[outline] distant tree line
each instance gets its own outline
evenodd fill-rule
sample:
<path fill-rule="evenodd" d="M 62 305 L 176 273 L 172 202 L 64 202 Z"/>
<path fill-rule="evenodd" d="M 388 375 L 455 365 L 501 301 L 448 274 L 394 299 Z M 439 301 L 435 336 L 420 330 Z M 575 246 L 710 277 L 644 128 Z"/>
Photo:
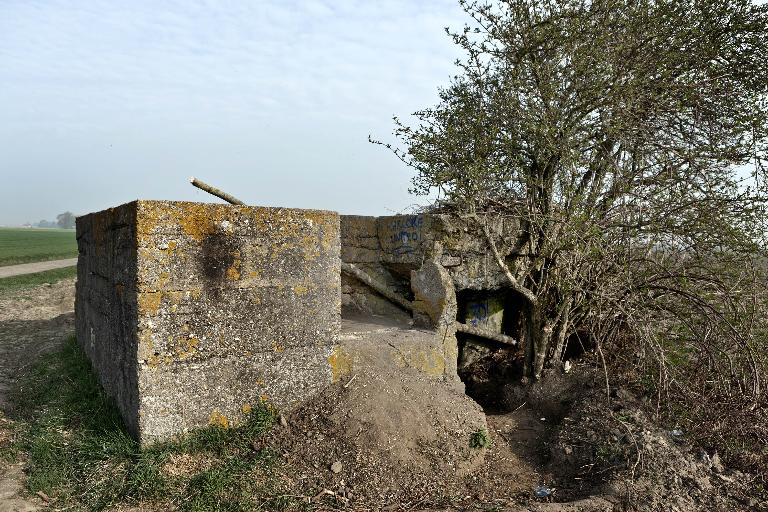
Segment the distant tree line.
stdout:
<path fill-rule="evenodd" d="M 32 225 L 33 227 L 44 228 L 52 228 L 75 229 L 75 215 L 71 212 L 67 211 L 56 216 L 56 221 L 39 220 L 40 221 Z"/>

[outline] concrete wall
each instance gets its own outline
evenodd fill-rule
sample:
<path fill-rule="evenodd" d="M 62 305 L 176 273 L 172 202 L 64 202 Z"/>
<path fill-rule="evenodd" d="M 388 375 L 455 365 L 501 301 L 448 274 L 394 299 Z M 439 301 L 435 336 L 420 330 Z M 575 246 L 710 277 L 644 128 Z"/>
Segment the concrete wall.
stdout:
<path fill-rule="evenodd" d="M 339 217 L 335 212 L 174 202 L 140 201 L 78 218 L 79 261 L 76 310 L 78 338 L 92 361 L 105 390 L 115 397 L 127 424 L 144 444 L 165 439 L 175 434 L 211 423 L 226 425 L 238 422 L 261 399 L 285 408 L 315 392 L 333 380 L 333 346 L 338 336 L 340 319 Z"/>
<path fill-rule="evenodd" d="M 405 297 L 410 294 L 410 286 L 408 280 L 408 271 L 402 276 L 383 265 L 382 252 L 378 230 L 378 217 L 362 216 L 341 216 L 341 260 L 347 263 L 352 263 Z M 370 314 L 375 314 L 402 319 L 409 315 L 401 309 L 379 295 L 353 277 L 342 274 L 342 301 L 345 311 L 352 311 L 356 310 Z"/>
<path fill-rule="evenodd" d="M 477 228 L 474 220 L 439 214 L 417 214 L 375 217 L 341 216 L 341 248 L 342 260 L 384 276 L 385 280 L 394 280 L 398 286 L 408 289 L 407 281 L 412 270 L 419 270 L 436 241 L 443 245 L 443 253 L 440 263 L 449 271 L 457 290 L 482 290 L 497 289 L 507 285 L 506 279 L 491 255 L 485 238 L 473 234 Z M 501 240 L 511 240 L 518 230 L 518 220 L 510 218 L 495 218 L 490 223 L 490 230 L 495 235 L 501 254 L 508 254 L 510 249 Z"/>
<path fill-rule="evenodd" d="M 453 322 L 457 319 L 493 332 L 504 332 L 515 336 L 515 310 L 505 316 L 505 303 L 510 295 L 506 278 L 493 257 L 485 236 L 478 235 L 478 220 L 439 214 L 418 214 L 378 217 L 341 216 L 341 254 L 344 262 L 353 263 L 414 302 L 413 321 L 414 326 L 434 328 L 439 339 L 447 378 L 454 376 L 458 367 L 464 367 L 490 354 L 494 345 L 486 340 L 463 334 L 456 334 Z M 406 315 L 375 292 L 352 277 L 344 275 L 342 291 L 345 308 L 389 316 Z M 489 229 L 502 256 L 511 253 L 509 242 L 516 236 L 519 224 L 516 218 L 497 218 L 489 219 Z M 503 331 L 505 322 L 510 330 Z"/>
<path fill-rule="evenodd" d="M 136 207 L 134 203 L 77 219 L 78 261 L 77 269 L 76 316 L 76 332 L 78 341 L 90 359 L 106 392 L 115 399 L 130 430 L 137 434 L 139 430 L 139 385 L 139 362 L 136 356 L 138 343 L 137 256 Z"/>

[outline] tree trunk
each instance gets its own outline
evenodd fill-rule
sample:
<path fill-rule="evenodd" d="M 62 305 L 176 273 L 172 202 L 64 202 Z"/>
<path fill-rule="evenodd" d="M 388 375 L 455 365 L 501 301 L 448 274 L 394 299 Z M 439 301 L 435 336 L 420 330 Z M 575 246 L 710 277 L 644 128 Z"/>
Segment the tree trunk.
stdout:
<path fill-rule="evenodd" d="M 523 349 L 524 353 L 523 368 L 523 378 L 528 379 L 532 374 L 533 361 L 535 353 L 536 337 L 537 327 L 535 318 L 538 312 L 536 307 L 530 304 L 523 310 L 524 318 L 520 339 L 523 340 Z"/>
<path fill-rule="evenodd" d="M 551 360 L 559 364 L 562 358 L 570 328 L 570 317 L 572 300 L 570 296 L 566 302 L 561 320 L 558 325 L 555 336 L 556 342 L 551 359 Z"/>
<path fill-rule="evenodd" d="M 546 357 L 548 353 L 553 331 L 553 321 L 547 320 L 539 324 L 541 327 L 536 331 L 537 335 L 536 343 L 534 346 L 534 365 L 532 373 L 532 377 L 537 380 L 541 380 L 541 374 L 547 359 Z"/>

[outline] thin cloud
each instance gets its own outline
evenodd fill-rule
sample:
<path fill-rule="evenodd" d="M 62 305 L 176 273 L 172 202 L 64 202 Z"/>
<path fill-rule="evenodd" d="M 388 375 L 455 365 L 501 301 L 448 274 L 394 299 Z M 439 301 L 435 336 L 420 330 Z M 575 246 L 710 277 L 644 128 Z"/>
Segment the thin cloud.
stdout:
<path fill-rule="evenodd" d="M 441 29 L 447 25 L 459 27 L 465 20 L 454 0 L 372 2 L 351 0 L 331 1 L 154 2 L 54 1 L 0 4 L 0 107 L 4 120 L 0 132 L 8 151 L 0 151 L 0 172 L 19 178 L 15 190 L 0 208 L 0 222 L 35 220 L 41 215 L 24 205 L 40 195 L 39 187 L 24 176 L 57 172 L 91 180 L 104 169 L 83 169 L 80 138 L 88 138 L 97 146 L 117 135 L 127 142 L 124 150 L 100 150 L 86 158 L 85 165 L 110 164 L 111 172 L 126 177 L 136 172 L 118 161 L 124 151 L 142 151 L 151 140 L 166 139 L 168 150 L 185 154 L 162 158 L 168 182 L 176 179 L 174 166 L 190 160 L 214 169 L 223 158 L 214 151 L 239 152 L 241 161 L 226 160 L 235 173 L 257 161 L 281 162 L 281 155 L 271 154 L 269 145 L 254 143 L 252 152 L 242 146 L 244 131 L 254 141 L 295 134 L 294 151 L 307 157 L 290 162 L 325 175 L 336 204 L 316 204 L 315 191 L 294 190 L 293 206 L 322 206 L 347 211 L 378 212 L 412 203 L 405 193 L 409 176 L 395 160 L 375 155 L 362 173 L 365 183 L 380 184 L 377 194 L 337 193 L 354 170 L 345 161 L 332 164 L 341 154 L 373 154 L 365 142 L 366 133 L 388 134 L 391 114 L 405 115 L 436 100 L 436 88 L 448 81 L 457 52 Z M 121 201 L 120 191 L 106 191 L 102 202 L 80 197 L 75 186 L 68 191 L 86 210 Z M 165 190 L 137 184 L 126 189 L 137 196 L 159 195 Z M 47 146 L 57 159 L 46 164 L 45 158 L 28 156 Z M 142 163 L 161 164 L 150 149 Z M 49 208 L 78 209 L 55 199 Z M 296 181 L 304 176 L 298 170 L 282 169 Z M 327 148 L 328 133 L 338 134 L 334 147 Z M 399 178 L 396 187 L 390 183 L 395 168 Z M 247 185 L 255 185 L 249 176 L 238 177 Z M 202 138 L 213 134 L 222 140 L 214 142 Z M 186 139 L 172 137 L 174 130 L 185 134 Z"/>

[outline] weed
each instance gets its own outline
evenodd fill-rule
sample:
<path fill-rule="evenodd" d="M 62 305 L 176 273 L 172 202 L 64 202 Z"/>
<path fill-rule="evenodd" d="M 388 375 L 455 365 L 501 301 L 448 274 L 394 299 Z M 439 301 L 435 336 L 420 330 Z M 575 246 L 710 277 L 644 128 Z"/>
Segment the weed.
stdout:
<path fill-rule="evenodd" d="M 479 429 L 471 434 L 469 443 L 471 448 L 479 449 L 483 448 L 487 448 L 491 446 L 491 440 L 487 430 L 483 429 Z"/>

